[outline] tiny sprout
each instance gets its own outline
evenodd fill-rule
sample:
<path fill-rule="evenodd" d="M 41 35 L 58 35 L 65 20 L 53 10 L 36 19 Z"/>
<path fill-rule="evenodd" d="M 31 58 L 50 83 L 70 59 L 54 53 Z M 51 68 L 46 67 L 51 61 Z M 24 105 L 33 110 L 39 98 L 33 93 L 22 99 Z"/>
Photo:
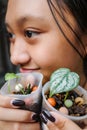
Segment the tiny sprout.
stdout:
<path fill-rule="evenodd" d="M 6 73 L 5 76 L 5 81 L 8 81 L 8 92 L 10 92 L 10 80 L 15 78 L 19 78 L 17 77 L 19 76 L 14 73 Z"/>
<path fill-rule="evenodd" d="M 5 81 L 8 81 L 15 78 L 19 78 L 18 77 L 15 73 L 6 73 L 5 76 Z"/>

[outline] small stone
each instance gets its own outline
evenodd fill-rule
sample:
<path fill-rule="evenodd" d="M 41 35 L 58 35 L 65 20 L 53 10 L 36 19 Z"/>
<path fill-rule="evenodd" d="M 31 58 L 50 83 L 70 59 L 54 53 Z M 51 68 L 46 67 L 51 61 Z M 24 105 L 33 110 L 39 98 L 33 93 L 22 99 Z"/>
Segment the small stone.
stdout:
<path fill-rule="evenodd" d="M 69 113 L 67 108 L 65 107 L 60 107 L 59 111 L 64 114 L 68 115 L 68 113 Z"/>
<path fill-rule="evenodd" d="M 53 106 L 53 108 L 56 104 L 56 100 L 52 97 L 48 98 L 48 100 L 49 104 Z"/>
<path fill-rule="evenodd" d="M 64 103 L 67 108 L 71 107 L 73 104 L 72 100 L 68 99 L 67 100 L 66 99 Z"/>
<path fill-rule="evenodd" d="M 82 97 L 78 97 L 75 99 L 75 103 L 79 105 L 83 105 L 84 103 L 84 99 Z"/>
<path fill-rule="evenodd" d="M 22 83 L 21 85 L 20 83 L 15 86 L 15 90 L 18 92 L 22 89 L 23 89 Z"/>

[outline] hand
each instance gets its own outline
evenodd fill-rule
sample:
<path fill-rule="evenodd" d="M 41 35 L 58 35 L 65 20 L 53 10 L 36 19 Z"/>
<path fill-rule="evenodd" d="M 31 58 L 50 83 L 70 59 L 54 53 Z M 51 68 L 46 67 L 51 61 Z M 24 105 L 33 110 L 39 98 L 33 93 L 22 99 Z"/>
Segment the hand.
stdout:
<path fill-rule="evenodd" d="M 6 96 L 4 96 L 0 95 L 0 130 L 31 130 L 31 129 L 33 130 L 38 129 L 36 130 L 40 130 L 40 126 L 38 122 L 37 124 L 35 120 L 34 120 L 36 116 L 35 113 L 29 111 L 17 109 L 20 106 L 23 105 L 23 102 L 20 102 L 20 100 L 14 100 L 14 98 Z M 12 104 L 13 101 L 17 101 L 16 102 L 16 105 L 15 103 L 15 102 L 13 104 L 14 104 L 13 106 Z M 18 104 L 19 102 L 19 106 L 16 106 L 18 105 Z"/>
<path fill-rule="evenodd" d="M 44 122 L 49 130 L 83 130 L 73 122 L 70 120 L 59 114 L 55 112 L 50 112 L 50 113 L 46 110 L 44 110 L 41 114 L 41 118 L 43 122 Z M 45 128 L 44 128 L 45 130 L 47 129 Z"/>
<path fill-rule="evenodd" d="M 34 129 L 39 130 L 40 130 L 40 128 L 39 123 L 32 123 L 34 124 L 30 123 L 22 123 L 14 122 L 0 121 L 0 130 L 36 130 Z"/>

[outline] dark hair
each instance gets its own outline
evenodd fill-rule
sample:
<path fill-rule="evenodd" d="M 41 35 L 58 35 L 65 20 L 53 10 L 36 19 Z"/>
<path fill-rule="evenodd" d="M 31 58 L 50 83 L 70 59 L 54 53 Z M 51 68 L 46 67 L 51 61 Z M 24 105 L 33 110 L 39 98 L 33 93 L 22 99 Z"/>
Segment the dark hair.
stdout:
<path fill-rule="evenodd" d="M 83 60 L 84 70 L 85 75 L 87 76 L 87 56 L 85 48 L 83 42 L 80 38 L 80 33 L 84 34 L 87 35 L 87 0 L 47 0 L 49 7 L 56 23 L 64 36 L 68 42 L 76 51 L 82 59 Z M 59 23 L 57 18 L 56 17 L 55 12 L 58 13 L 58 14 L 61 18 L 66 24 L 70 29 L 76 37 L 76 38 L 81 45 L 81 51 L 76 48 L 72 41 L 71 41 L 63 31 Z M 81 33 L 75 32 L 78 30 L 73 30 L 72 26 L 70 25 L 64 16 L 63 9 L 65 12 L 67 7 L 68 10 L 72 15 L 75 19 L 77 23 L 78 27 L 80 31 L 80 32 Z M 57 6 L 55 6 L 55 2 L 56 4 Z M 58 7 L 58 10 L 57 8 Z"/>
<path fill-rule="evenodd" d="M 75 18 L 81 30 L 87 33 L 87 0 L 63 0 L 64 2 L 68 7 Z"/>
<path fill-rule="evenodd" d="M 4 84 L 5 80 L 4 82 L 4 77 L 5 73 L 10 72 L 16 72 L 16 67 L 11 64 L 9 56 L 9 43 L 6 32 L 5 23 L 4 22 L 6 10 L 7 0 L 0 0 L 0 87 Z"/>

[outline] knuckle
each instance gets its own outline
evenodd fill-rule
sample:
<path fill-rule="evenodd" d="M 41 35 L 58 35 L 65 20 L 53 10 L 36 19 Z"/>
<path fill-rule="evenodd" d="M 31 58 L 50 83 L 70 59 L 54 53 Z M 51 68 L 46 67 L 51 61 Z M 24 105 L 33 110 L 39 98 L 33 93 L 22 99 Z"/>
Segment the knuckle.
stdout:
<path fill-rule="evenodd" d="M 31 117 L 30 114 L 30 112 L 26 111 L 23 113 L 21 114 L 23 114 L 21 120 L 21 121 L 25 122 L 29 122 L 29 118 Z"/>
<path fill-rule="evenodd" d="M 14 123 L 13 128 L 13 130 L 21 130 L 21 124 L 19 123 Z"/>
<path fill-rule="evenodd" d="M 10 98 L 6 96 L 7 97 L 3 97 L 2 101 L 0 102 L 0 106 L 3 107 L 7 107 L 11 106 L 10 103 Z"/>
<path fill-rule="evenodd" d="M 2 107 L 6 107 L 7 105 L 7 103 L 6 102 L 2 102 L 1 106 L 2 104 Z"/>

